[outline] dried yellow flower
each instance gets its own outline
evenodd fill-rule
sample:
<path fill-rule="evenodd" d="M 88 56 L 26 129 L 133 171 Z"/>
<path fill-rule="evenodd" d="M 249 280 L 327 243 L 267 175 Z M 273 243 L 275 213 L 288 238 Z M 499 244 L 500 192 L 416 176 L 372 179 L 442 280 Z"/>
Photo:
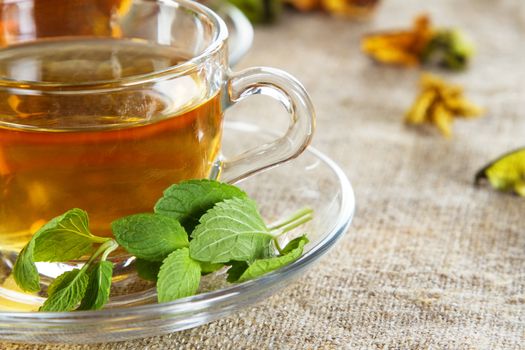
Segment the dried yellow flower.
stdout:
<path fill-rule="evenodd" d="M 406 123 L 415 125 L 422 124 L 434 124 L 444 136 L 449 137 L 452 135 L 452 127 L 453 119 L 458 117 L 471 118 L 480 116 L 483 112 L 481 108 L 465 99 L 462 87 L 450 84 L 435 76 L 428 74 L 423 74 L 421 78 L 421 92 L 412 106 L 407 113 L 405 119 Z"/>
<path fill-rule="evenodd" d="M 436 65 L 453 70 L 460 70 L 466 68 L 470 59 L 474 52 L 473 44 L 462 32 L 456 29 L 434 29 L 428 16 L 421 15 L 416 17 L 412 28 L 407 30 L 400 30 L 381 32 L 367 35 L 363 37 L 361 45 L 362 51 L 375 60 L 381 63 L 405 66 L 414 66 L 422 64 L 429 64 Z"/>
<path fill-rule="evenodd" d="M 362 39 L 361 48 L 363 52 L 372 58 L 382 63 L 412 66 L 420 64 L 423 53 L 434 34 L 429 17 L 425 15 L 420 15 L 414 21 L 413 28 L 409 30 L 405 30 L 382 32 L 367 35 Z"/>

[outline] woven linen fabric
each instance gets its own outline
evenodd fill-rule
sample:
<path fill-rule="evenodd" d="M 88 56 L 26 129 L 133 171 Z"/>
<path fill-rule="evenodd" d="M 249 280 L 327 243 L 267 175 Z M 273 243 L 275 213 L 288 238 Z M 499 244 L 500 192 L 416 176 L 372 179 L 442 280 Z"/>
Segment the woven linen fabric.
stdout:
<path fill-rule="evenodd" d="M 473 186 L 473 177 L 477 169 L 500 154 L 525 144 L 525 5 L 522 1 L 464 0 L 384 0 L 373 20 L 366 22 L 350 22 L 320 14 L 287 14 L 277 26 L 257 27 L 254 47 L 241 66 L 265 65 L 282 68 L 297 76 L 311 93 L 318 115 L 318 124 L 314 145 L 341 165 L 355 187 L 358 209 L 354 222 L 345 237 L 312 269 L 293 284 L 262 303 L 231 316 L 191 330 L 155 337 L 116 343 L 84 345 L 28 345 L 0 343 L 1 349 L 64 349 L 291 349 L 525 349 L 525 199 Z M 402 123 L 404 113 L 415 97 L 421 70 L 386 67 L 374 64 L 359 52 L 360 38 L 364 33 L 374 30 L 410 26 L 413 16 L 427 11 L 438 26 L 457 26 L 469 33 L 478 48 L 471 68 L 463 73 L 435 72 L 465 86 L 466 96 L 488 110 L 483 118 L 455 122 L 453 139 L 445 140 L 434 128 L 410 128 Z M 254 100 L 235 109 L 228 118 L 250 119 L 268 127 L 275 123 L 267 114 L 274 109 Z"/>

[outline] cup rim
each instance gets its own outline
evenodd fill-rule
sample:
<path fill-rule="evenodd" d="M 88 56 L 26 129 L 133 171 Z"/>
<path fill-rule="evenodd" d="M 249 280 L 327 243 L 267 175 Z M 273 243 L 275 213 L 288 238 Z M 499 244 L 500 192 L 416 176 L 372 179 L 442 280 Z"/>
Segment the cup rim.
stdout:
<path fill-rule="evenodd" d="M 60 93 L 65 91 L 108 90 L 130 87 L 147 83 L 168 77 L 173 78 L 177 76 L 181 76 L 198 66 L 209 57 L 223 48 L 228 37 L 228 29 L 223 19 L 213 11 L 204 5 L 192 0 L 153 0 L 153 2 L 174 7 L 181 6 L 205 17 L 213 23 L 214 27 L 213 38 L 206 48 L 191 58 L 181 63 L 148 73 L 134 75 L 117 79 L 113 79 L 72 83 L 48 82 L 31 81 L 10 79 L 0 76 L 0 87 L 24 90 L 37 90 Z M 138 0 L 138 2 L 146 2 L 143 0 Z"/>

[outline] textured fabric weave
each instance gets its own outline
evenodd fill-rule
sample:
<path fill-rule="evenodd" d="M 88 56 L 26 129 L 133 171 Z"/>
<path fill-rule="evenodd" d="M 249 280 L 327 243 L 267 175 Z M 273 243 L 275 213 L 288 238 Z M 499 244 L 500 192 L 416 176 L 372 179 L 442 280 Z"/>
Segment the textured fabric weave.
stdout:
<path fill-rule="evenodd" d="M 65 349 L 267 349 L 525 349 L 525 199 L 472 186 L 475 171 L 497 155 L 525 144 L 525 5 L 523 1 L 465 0 L 385 0 L 371 22 L 357 23 L 334 19 L 324 15 L 287 15 L 279 25 L 257 28 L 254 48 L 240 66 L 267 65 L 281 68 L 297 76 L 310 92 L 318 113 L 318 126 L 314 144 L 343 167 L 355 187 L 358 206 L 357 215 L 348 233 L 326 257 L 296 283 L 261 304 L 232 316 L 192 330 L 156 337 L 120 343 L 77 346 L 53 345 L 32 346 L 0 343 L 1 349 Z M 463 84 L 468 97 L 487 108 L 487 114 L 481 119 L 455 122 L 453 139 L 445 140 L 432 128 L 417 129 L 406 127 L 402 122 L 404 112 L 415 97 L 420 70 L 383 67 L 373 64 L 359 52 L 359 39 L 367 31 L 409 25 L 413 17 L 422 11 L 429 12 L 436 24 L 457 26 L 466 30 L 477 44 L 477 54 L 471 68 L 465 73 L 445 75 L 448 79 Z M 250 115 L 253 120 L 271 127 L 273 123 L 264 104 L 255 101 L 234 109 L 232 118 Z"/>

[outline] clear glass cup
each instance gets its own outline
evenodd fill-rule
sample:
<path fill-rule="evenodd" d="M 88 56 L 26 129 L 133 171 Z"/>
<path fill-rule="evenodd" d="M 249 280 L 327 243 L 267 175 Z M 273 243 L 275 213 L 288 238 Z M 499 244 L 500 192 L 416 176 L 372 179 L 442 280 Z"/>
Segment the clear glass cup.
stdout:
<path fill-rule="evenodd" d="M 217 13 L 226 23 L 228 31 L 229 62 L 231 67 L 234 67 L 248 52 L 252 45 L 254 33 L 253 27 L 248 18 L 243 13 L 241 10 L 229 3 L 221 0 L 222 1 L 199 1 Z"/>
<path fill-rule="evenodd" d="M 287 73 L 273 68 L 250 68 L 236 73 L 230 72 L 227 51 L 228 33 L 224 22 L 213 12 L 200 4 L 184 0 L 14 0 L 0 3 L 0 154 L 0 251 L 5 269 L 9 268 L 17 252 L 46 221 L 74 207 L 86 210 L 90 216 L 90 226 L 95 235 L 110 235 L 110 223 L 116 218 L 135 213 L 150 211 L 164 189 L 171 184 L 190 178 L 217 178 L 227 182 L 233 182 L 296 157 L 306 148 L 312 136 L 315 116 L 310 99 L 301 84 Z M 229 159 L 221 157 L 221 142 L 224 111 L 230 106 L 252 95 L 267 95 L 279 101 L 290 115 L 289 128 L 284 136 Z M 57 268 L 42 273 L 52 277 L 57 275 Z"/>

